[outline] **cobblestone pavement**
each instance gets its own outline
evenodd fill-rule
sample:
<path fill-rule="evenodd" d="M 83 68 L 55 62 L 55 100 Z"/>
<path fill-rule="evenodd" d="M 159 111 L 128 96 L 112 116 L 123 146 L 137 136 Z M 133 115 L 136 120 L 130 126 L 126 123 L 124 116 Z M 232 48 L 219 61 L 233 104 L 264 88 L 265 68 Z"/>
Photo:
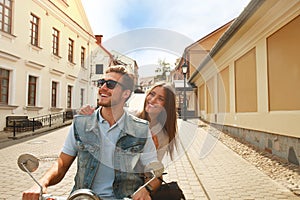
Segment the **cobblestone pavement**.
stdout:
<path fill-rule="evenodd" d="M 285 187 L 277 183 L 233 151 L 220 142 L 217 137 L 208 134 L 206 130 L 198 127 L 197 123 L 185 122 L 178 120 L 180 141 L 178 146 L 179 150 L 174 162 L 171 162 L 169 158 L 164 159 L 167 175 L 163 176 L 166 181 L 177 181 L 182 189 L 187 199 L 223 199 L 300 199 Z M 17 163 L 17 159 L 20 154 L 27 153 L 31 153 L 40 158 L 41 162 L 38 170 L 32 174 L 39 179 L 51 165 L 56 158 L 61 148 L 69 128 L 68 126 L 38 137 L 28 139 L 16 144 L 8 145 L 4 148 L 0 149 L 0 154 L 2 161 L 0 165 L 1 172 L 0 177 L 1 181 L 0 186 L 0 200 L 10 200 L 21 199 L 21 192 L 33 185 L 33 182 L 29 176 L 18 168 Z M 73 184 L 73 180 L 76 165 L 73 164 L 63 181 L 57 185 L 49 188 L 47 192 L 57 195 L 62 195 L 67 196 Z"/>
<path fill-rule="evenodd" d="M 280 184 L 286 187 L 294 193 L 300 197 L 300 166 L 289 162 L 288 161 L 266 151 L 261 150 L 250 144 L 245 142 L 238 138 L 233 137 L 207 125 L 204 127 L 204 129 L 213 135 L 217 134 L 220 141 L 254 166 L 260 170 L 274 180 Z"/>

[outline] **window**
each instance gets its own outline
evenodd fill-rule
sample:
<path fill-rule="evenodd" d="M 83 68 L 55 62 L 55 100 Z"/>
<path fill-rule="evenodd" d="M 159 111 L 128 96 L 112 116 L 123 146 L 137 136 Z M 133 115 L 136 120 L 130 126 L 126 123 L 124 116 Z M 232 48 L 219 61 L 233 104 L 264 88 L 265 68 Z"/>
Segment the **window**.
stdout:
<path fill-rule="evenodd" d="M 0 30 L 7 33 L 11 33 L 12 19 L 12 1 L 10 0 L 0 0 Z"/>
<path fill-rule="evenodd" d="M 73 53 L 74 49 L 74 41 L 73 40 L 69 38 L 68 49 L 68 61 L 73 63 L 73 55 L 74 51 Z"/>
<path fill-rule="evenodd" d="M 8 104 L 9 87 L 9 70 L 1 69 L 0 70 L 0 104 Z"/>
<path fill-rule="evenodd" d="M 37 82 L 37 78 L 33 76 L 29 76 L 28 89 L 28 106 L 35 106 L 36 104 L 36 94 Z"/>
<path fill-rule="evenodd" d="M 81 108 L 84 104 L 84 89 L 81 89 L 80 94 L 80 106 Z"/>
<path fill-rule="evenodd" d="M 59 55 L 59 31 L 57 29 L 53 28 L 52 33 L 52 53 L 57 56 Z"/>
<path fill-rule="evenodd" d="M 103 64 L 96 64 L 96 74 L 103 74 Z"/>
<path fill-rule="evenodd" d="M 85 59 L 85 48 L 83 47 L 81 47 L 81 67 L 84 67 Z"/>
<path fill-rule="evenodd" d="M 51 101 L 51 107 L 55 107 L 53 108 L 57 107 L 57 84 L 58 86 L 57 82 L 52 82 L 52 86 Z"/>
<path fill-rule="evenodd" d="M 30 19 L 31 27 L 30 33 L 31 43 L 32 45 L 36 46 L 40 45 L 38 43 L 39 32 L 38 28 L 39 30 L 39 18 L 36 16 L 32 14 L 31 15 L 31 21 Z"/>
<path fill-rule="evenodd" d="M 72 86 L 69 86 L 68 84 L 67 93 L 67 108 L 71 108 L 72 106 Z"/>

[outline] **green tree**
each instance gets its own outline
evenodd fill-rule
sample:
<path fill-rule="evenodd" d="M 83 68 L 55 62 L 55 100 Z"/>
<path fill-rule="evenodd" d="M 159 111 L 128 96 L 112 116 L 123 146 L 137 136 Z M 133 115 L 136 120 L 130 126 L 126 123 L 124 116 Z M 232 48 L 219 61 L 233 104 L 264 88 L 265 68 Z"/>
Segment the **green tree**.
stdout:
<path fill-rule="evenodd" d="M 166 79 L 166 72 L 170 72 L 171 68 L 170 63 L 166 62 L 165 59 L 161 60 L 163 59 L 158 59 L 158 66 L 155 71 L 156 75 L 157 74 L 154 79 L 155 79 L 155 82 L 161 81 L 165 81 Z"/>

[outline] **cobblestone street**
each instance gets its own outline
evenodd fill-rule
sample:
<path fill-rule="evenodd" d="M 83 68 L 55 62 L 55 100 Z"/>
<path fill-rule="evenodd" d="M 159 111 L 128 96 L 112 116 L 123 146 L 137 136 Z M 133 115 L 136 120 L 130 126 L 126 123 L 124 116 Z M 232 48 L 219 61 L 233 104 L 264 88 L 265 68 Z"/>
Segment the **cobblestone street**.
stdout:
<path fill-rule="evenodd" d="M 178 154 L 174 162 L 170 162 L 169 158 L 165 159 L 167 175 L 164 176 L 166 181 L 177 181 L 182 189 L 187 199 L 223 199 L 300 199 L 300 197 L 295 195 L 286 187 L 272 179 L 252 164 L 246 160 L 219 141 L 219 135 L 207 134 L 213 130 L 202 127 L 198 127 L 197 121 L 185 121 L 178 120 L 179 128 L 180 142 Z M 7 200 L 21 199 L 22 192 L 34 184 L 30 177 L 19 169 L 17 165 L 17 159 L 20 154 L 27 153 L 31 153 L 40 158 L 40 165 L 38 170 L 32 174 L 35 178 L 40 178 L 51 165 L 56 158 L 62 146 L 69 128 L 67 125 L 66 127 L 50 132 L 41 136 L 25 140 L 19 143 L 0 149 L 0 154 L 3 161 L 0 165 L 1 173 L 0 177 L 2 181 L 0 185 L 0 199 Z M 74 164 L 71 169 L 61 183 L 48 189 L 50 194 L 67 196 L 73 184 L 73 179 L 76 167 Z"/>

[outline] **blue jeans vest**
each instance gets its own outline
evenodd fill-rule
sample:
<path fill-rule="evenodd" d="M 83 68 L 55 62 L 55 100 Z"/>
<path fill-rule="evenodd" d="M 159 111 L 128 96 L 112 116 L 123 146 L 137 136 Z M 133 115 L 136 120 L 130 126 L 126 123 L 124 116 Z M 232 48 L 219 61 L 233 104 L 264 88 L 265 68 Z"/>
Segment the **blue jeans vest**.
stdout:
<path fill-rule="evenodd" d="M 140 153 L 142 153 L 148 134 L 148 123 L 144 120 L 135 117 L 129 114 L 125 113 L 124 124 L 124 129 L 121 131 L 115 148 L 113 161 L 115 172 L 115 178 L 113 184 L 113 191 L 116 198 L 128 197 L 144 183 L 142 171 L 143 167 L 139 161 Z M 98 125 L 98 114 L 99 110 L 96 110 L 91 116 L 83 116 L 81 115 L 75 116 L 73 123 L 76 142 L 76 146 L 78 147 L 77 162 L 77 172 L 75 178 L 75 183 L 73 191 L 82 188 L 91 189 L 92 187 L 94 178 L 97 172 L 100 160 L 101 145 L 99 143 L 99 135 L 100 131 Z"/>

